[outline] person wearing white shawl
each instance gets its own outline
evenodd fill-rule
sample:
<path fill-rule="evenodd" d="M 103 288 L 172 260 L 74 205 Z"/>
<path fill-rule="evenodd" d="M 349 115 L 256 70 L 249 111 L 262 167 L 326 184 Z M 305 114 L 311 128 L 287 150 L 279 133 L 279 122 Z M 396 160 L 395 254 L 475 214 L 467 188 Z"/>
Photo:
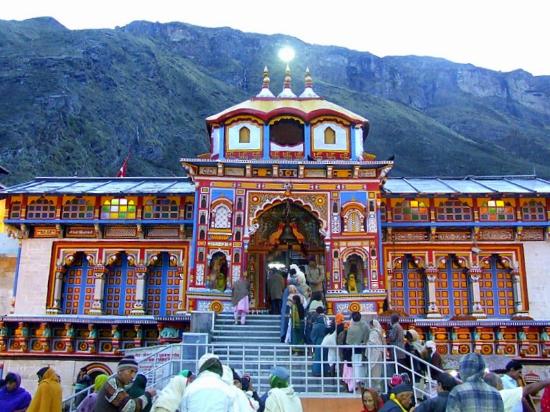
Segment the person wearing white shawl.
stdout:
<path fill-rule="evenodd" d="M 229 385 L 231 391 L 235 394 L 233 406 L 233 411 L 246 412 L 254 412 L 256 411 L 253 407 L 249 401 L 247 396 L 243 390 L 234 385 L 233 372 L 229 366 L 223 364 L 223 370 L 222 381 L 228 385 Z"/>
<path fill-rule="evenodd" d="M 303 412 L 303 410 L 300 399 L 292 387 L 288 384 L 289 374 L 288 370 L 283 367 L 276 367 L 271 370 L 270 384 L 272 388 L 268 393 L 265 405 L 265 412 Z"/>
<path fill-rule="evenodd" d="M 188 377 L 180 375 L 172 377 L 172 378 L 164 389 L 162 390 L 153 404 L 151 411 L 154 412 L 175 412 L 179 409 L 188 381 Z"/>
<path fill-rule="evenodd" d="M 383 358 L 383 354 L 384 348 L 380 347 L 384 344 L 384 333 L 381 325 L 377 319 L 370 319 L 370 331 L 367 346 L 367 357 L 370 368 L 370 375 L 372 380 L 372 384 L 371 386 L 379 390 L 383 390 L 382 380 L 380 378 L 382 374 Z"/>

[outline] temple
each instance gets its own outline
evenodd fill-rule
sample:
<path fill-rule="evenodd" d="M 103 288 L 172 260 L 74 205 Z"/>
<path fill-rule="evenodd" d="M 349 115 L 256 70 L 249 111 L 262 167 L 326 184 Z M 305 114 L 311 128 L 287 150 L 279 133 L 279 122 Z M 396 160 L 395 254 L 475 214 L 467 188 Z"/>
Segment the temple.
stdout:
<path fill-rule="evenodd" d="M 264 72 L 262 88 L 257 95 L 206 119 L 211 152 L 180 161 L 189 177 L 65 178 L 40 178 L 4 189 L 0 195 L 6 201 L 6 230 L 19 241 L 20 249 L 14 283 L 11 313 L 0 320 L 0 356 L 10 359 L 66 359 L 84 365 L 100 360 L 94 367 L 106 370 L 124 349 L 179 341 L 189 326 L 189 315 L 194 311 L 231 312 L 231 284 L 243 274 L 252 281 L 252 306 L 259 313 L 268 307 L 265 284 L 269 268 L 287 268 L 291 264 L 304 266 L 313 258 L 326 275 L 325 292 L 329 313 L 358 311 L 383 317 L 396 311 L 425 338 L 435 339 L 442 354 L 477 352 L 540 359 L 550 357 L 550 308 L 547 269 L 550 263 L 550 182 L 533 176 L 401 178 L 388 177 L 394 161 L 376 159 L 364 149 L 369 129 L 368 119 L 317 96 L 309 69 L 305 75 L 305 89 L 299 96 L 293 92 L 291 73 L 287 67 L 282 91 L 276 96 L 271 90 L 268 70 Z"/>

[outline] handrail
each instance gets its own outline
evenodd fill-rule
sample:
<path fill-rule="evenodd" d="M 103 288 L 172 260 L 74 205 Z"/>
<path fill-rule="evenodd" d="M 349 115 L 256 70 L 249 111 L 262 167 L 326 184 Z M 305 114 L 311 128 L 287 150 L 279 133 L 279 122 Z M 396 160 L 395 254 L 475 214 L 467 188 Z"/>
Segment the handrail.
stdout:
<path fill-rule="evenodd" d="M 76 392 L 67 398 L 62 401 L 62 411 L 66 412 L 70 412 L 75 411 L 78 407 L 81 401 L 89 395 L 94 389 L 93 385 L 90 386 L 77 392 Z"/>

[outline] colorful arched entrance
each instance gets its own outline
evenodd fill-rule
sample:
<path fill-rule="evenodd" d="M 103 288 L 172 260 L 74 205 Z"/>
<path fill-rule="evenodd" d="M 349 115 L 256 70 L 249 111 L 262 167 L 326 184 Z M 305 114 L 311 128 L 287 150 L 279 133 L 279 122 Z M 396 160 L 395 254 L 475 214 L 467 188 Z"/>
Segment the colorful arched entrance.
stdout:
<path fill-rule="evenodd" d="M 251 281 L 253 295 L 252 302 L 253 306 L 259 309 L 268 308 L 268 301 L 266 287 L 266 279 L 270 271 L 278 270 L 286 276 L 291 264 L 296 264 L 304 271 L 309 259 L 314 258 L 318 265 L 325 265 L 325 254 L 324 237 L 321 233 L 322 224 L 314 213 L 295 201 L 288 199 L 265 207 L 258 215 L 255 221 L 257 229 L 251 234 L 248 245 L 246 269 Z"/>

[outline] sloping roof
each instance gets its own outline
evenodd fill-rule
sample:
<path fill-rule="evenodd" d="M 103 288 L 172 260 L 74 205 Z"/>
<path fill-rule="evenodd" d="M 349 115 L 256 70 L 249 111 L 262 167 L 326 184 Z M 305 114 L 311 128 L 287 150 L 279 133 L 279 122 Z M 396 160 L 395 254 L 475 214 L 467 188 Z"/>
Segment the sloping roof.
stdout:
<path fill-rule="evenodd" d="M 265 120 L 278 115 L 289 114 L 295 114 L 308 120 L 313 117 L 325 114 L 340 115 L 353 123 L 359 123 L 364 124 L 369 123 L 367 119 L 338 105 L 325 100 L 321 98 L 252 98 L 243 102 L 228 108 L 221 112 L 211 116 L 206 119 L 207 124 L 220 122 L 234 115 L 243 114 L 250 114 L 255 115 Z"/>
<path fill-rule="evenodd" d="M 483 176 L 481 177 L 471 176 L 465 177 L 447 177 L 443 178 L 431 177 L 427 178 L 411 177 L 388 178 L 383 187 L 383 192 L 389 195 L 420 195 L 424 194 L 428 195 L 439 194 L 463 194 L 467 195 L 480 194 L 550 194 L 550 181 L 545 180 L 534 176 Z"/>
<path fill-rule="evenodd" d="M 48 177 L 39 177 L 31 181 L 14 186 L 9 187 L 0 192 L 0 196 L 8 194 L 70 194 L 77 195 L 91 194 L 106 195 L 111 194 L 115 195 L 128 194 L 190 194 L 195 192 L 195 187 L 189 178 L 179 177 L 164 178 L 162 177 L 134 177 L 116 178 L 94 177 L 87 178 L 81 177 L 60 177 L 56 178 Z"/>

